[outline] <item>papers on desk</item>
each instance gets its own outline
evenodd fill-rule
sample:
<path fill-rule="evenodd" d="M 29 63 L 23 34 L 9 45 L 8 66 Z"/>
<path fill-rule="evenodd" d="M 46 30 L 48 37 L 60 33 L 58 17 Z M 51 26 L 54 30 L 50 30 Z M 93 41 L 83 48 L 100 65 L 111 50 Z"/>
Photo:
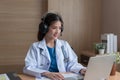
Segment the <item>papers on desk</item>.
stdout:
<path fill-rule="evenodd" d="M 0 74 L 0 80 L 21 80 L 21 78 L 16 74 L 18 73 L 13 72 L 10 72 L 6 73 Z"/>
<path fill-rule="evenodd" d="M 78 75 L 80 74 L 70 73 L 63 73 L 62 75 L 64 76 L 65 80 L 82 80 L 83 78 L 83 76 Z M 38 78 L 34 79 L 36 80 L 51 80 L 45 77 L 40 78 L 42 79 Z"/>
<path fill-rule="evenodd" d="M 0 80 L 10 80 L 6 74 L 0 74 Z"/>

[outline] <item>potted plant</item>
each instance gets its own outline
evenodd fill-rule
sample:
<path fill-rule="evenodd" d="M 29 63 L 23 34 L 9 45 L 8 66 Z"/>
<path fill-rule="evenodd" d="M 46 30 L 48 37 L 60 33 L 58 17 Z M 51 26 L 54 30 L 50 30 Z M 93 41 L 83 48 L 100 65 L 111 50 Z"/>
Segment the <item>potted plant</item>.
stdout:
<path fill-rule="evenodd" d="M 117 64 L 120 64 L 120 53 L 118 52 L 114 53 L 110 53 L 116 56 L 114 57 L 116 58 L 111 71 L 110 75 L 115 75 L 116 71 Z"/>
<path fill-rule="evenodd" d="M 120 64 L 120 53 L 118 52 L 116 53 L 114 53 L 116 57 L 116 64 Z"/>
<path fill-rule="evenodd" d="M 105 50 L 105 48 L 106 48 L 104 43 L 96 43 L 95 46 L 95 51 L 96 49 L 97 53 L 102 54 L 104 54 Z"/>

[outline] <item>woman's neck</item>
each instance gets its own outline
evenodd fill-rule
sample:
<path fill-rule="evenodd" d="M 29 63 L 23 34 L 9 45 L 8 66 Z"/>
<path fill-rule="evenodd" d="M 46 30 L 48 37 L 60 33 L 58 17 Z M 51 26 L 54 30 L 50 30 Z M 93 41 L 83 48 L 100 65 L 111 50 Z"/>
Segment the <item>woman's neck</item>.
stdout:
<path fill-rule="evenodd" d="M 55 40 L 51 39 L 45 38 L 47 46 L 53 48 L 55 45 Z"/>

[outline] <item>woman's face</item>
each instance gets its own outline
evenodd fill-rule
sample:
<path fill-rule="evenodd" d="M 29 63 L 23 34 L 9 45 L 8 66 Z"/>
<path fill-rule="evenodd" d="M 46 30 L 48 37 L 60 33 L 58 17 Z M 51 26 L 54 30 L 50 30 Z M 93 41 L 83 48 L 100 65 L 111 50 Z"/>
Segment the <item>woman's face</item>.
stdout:
<path fill-rule="evenodd" d="M 52 40 L 54 40 L 58 38 L 60 36 L 61 32 L 61 22 L 60 21 L 56 21 L 52 23 L 49 27 L 49 29 L 47 33 L 46 32 L 46 37 Z"/>

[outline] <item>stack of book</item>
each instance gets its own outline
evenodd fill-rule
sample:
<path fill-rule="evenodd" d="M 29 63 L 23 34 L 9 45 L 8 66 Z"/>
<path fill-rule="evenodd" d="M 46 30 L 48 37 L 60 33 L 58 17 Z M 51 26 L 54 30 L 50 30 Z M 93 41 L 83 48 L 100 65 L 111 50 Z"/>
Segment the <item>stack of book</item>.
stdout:
<path fill-rule="evenodd" d="M 118 49 L 117 48 L 117 35 L 116 35 L 112 33 L 105 33 L 107 34 L 102 34 L 101 37 L 102 44 L 103 42 L 106 46 L 105 53 L 116 53 Z"/>

